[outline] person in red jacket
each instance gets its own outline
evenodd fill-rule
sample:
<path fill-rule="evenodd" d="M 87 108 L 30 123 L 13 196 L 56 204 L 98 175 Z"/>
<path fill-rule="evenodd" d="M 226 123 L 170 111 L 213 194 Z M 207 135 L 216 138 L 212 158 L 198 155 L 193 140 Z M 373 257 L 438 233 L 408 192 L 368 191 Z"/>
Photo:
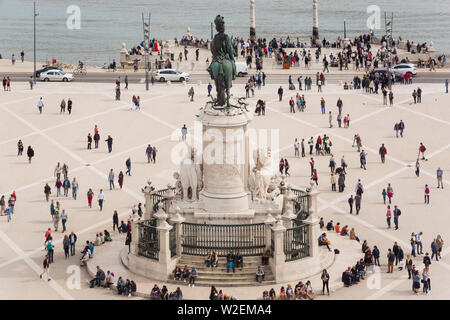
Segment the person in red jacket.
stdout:
<path fill-rule="evenodd" d="M 384 145 L 383 143 L 382 145 L 379 149 L 379 153 L 381 157 L 381 162 L 384 163 L 385 163 L 385 155 L 387 154 L 387 150 L 385 146 Z"/>
<path fill-rule="evenodd" d="M 426 147 L 422 144 L 424 143 L 420 143 L 419 150 L 419 155 L 418 155 L 419 157 L 421 152 L 422 154 L 422 160 L 426 160 L 424 156 L 424 152 L 426 151 Z"/>

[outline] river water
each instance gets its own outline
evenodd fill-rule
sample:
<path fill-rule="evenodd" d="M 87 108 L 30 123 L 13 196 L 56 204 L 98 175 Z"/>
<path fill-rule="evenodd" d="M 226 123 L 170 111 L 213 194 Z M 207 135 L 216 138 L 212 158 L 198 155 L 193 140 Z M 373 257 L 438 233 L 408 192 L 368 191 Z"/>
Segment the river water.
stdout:
<path fill-rule="evenodd" d="M 130 47 L 142 41 L 142 12 L 151 12 L 151 37 L 168 39 L 180 38 L 189 26 L 194 36 L 206 38 L 210 37 L 210 25 L 217 14 L 224 15 L 226 24 L 226 33 L 247 38 L 249 33 L 249 0 L 184 0 L 163 1 L 149 0 L 39 0 L 37 4 L 39 15 L 37 19 L 37 60 L 45 60 L 54 57 L 58 60 L 73 63 L 81 59 L 89 64 L 99 65 L 119 58 L 119 52 L 123 41 Z M 431 1 L 415 0 L 318 0 L 319 12 L 319 35 L 333 41 L 339 36 L 343 36 L 343 21 L 346 20 L 348 38 L 368 31 L 367 20 L 370 14 L 366 12 L 369 5 L 377 5 L 380 9 L 381 21 L 380 30 L 374 30 L 378 36 L 384 32 L 384 12 L 394 12 L 393 36 L 420 42 L 432 40 L 436 49 L 440 52 L 450 53 L 450 0 L 435 0 Z M 256 0 L 256 31 L 258 37 L 298 36 L 304 40 L 309 40 L 312 30 L 312 0 Z M 23 48 L 27 59 L 31 60 L 33 44 L 33 0 L 0 0 L 0 53 L 8 59 L 14 52 L 18 58 L 20 52 Z M 72 5 L 77 5 L 81 11 L 80 29 L 68 29 L 66 23 L 68 17 L 67 8 Z"/>

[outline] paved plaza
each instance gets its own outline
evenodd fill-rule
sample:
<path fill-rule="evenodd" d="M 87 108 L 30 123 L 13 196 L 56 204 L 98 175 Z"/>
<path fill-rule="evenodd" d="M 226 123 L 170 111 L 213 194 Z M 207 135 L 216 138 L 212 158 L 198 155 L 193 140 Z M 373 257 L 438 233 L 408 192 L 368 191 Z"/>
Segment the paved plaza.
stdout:
<path fill-rule="evenodd" d="M 172 150 L 181 140 L 181 128 L 185 123 L 192 134 L 198 110 L 208 101 L 206 83 L 156 85 L 145 91 L 145 84 L 131 84 L 129 90 L 122 89 L 121 101 L 114 101 L 114 84 L 88 83 L 40 83 L 31 91 L 27 83 L 15 82 L 11 92 L 0 92 L 0 193 L 7 199 L 13 190 L 18 194 L 12 221 L 8 223 L 5 216 L 0 216 L 0 276 L 5 290 L 0 290 L 0 299 L 103 299 L 122 298 L 111 291 L 88 288 L 87 282 L 90 278 L 85 268 L 81 268 L 81 289 L 71 288 L 71 266 L 79 266 L 80 252 L 86 240 L 94 240 L 96 233 L 106 229 L 112 231 L 112 213 L 117 209 L 121 220 L 127 220 L 133 205 L 144 201 L 141 189 L 149 179 L 160 189 L 173 182 L 172 174 L 179 168 L 172 160 Z M 382 96 L 353 90 L 344 91 L 340 85 L 325 85 L 321 94 L 313 84 L 312 91 L 299 91 L 306 97 L 306 112 L 289 113 L 289 98 L 297 92 L 287 90 L 287 76 L 283 100 L 279 103 L 277 93 L 278 85 L 266 85 L 247 101 L 252 114 L 258 99 L 266 100 L 266 115 L 253 118 L 250 127 L 257 129 L 275 130 L 279 134 L 278 149 L 271 152 L 288 159 L 291 167 L 288 183 L 304 188 L 310 185 L 309 153 L 305 158 L 294 158 L 294 138 L 307 139 L 325 134 L 331 137 L 333 154 L 338 165 L 343 154 L 348 164 L 345 191 L 341 193 L 331 191 L 329 156 L 313 156 L 318 170 L 318 216 L 354 228 L 361 241 L 366 239 L 370 247 L 377 245 L 381 252 L 380 280 L 369 285 L 367 280 L 355 286 L 337 289 L 328 299 L 447 299 L 450 295 L 450 273 L 448 216 L 450 168 L 450 143 L 447 138 L 450 127 L 450 96 L 445 93 L 444 84 L 394 85 L 394 103 L 392 107 L 382 105 Z M 424 251 L 431 254 L 430 243 L 439 233 L 445 241 L 441 261 L 430 264 L 432 291 L 429 295 L 413 296 L 406 270 L 387 274 L 387 250 L 397 240 L 406 254 L 410 253 L 410 235 L 421 231 L 423 235 Z M 44 253 L 44 232 L 52 225 L 49 207 L 43 192 L 46 181 L 52 188 L 51 200 L 59 201 L 68 214 L 67 232 L 74 231 L 78 236 L 76 256 L 65 259 L 62 244 L 63 233 L 52 231 L 55 243 L 55 263 L 51 264 L 50 271 L 53 281 L 39 280 Z M 78 198 L 57 197 L 53 172 L 57 162 L 69 165 L 69 181 L 75 176 L 79 183 Z M 340 278 L 345 267 L 355 264 L 359 243 L 340 240 L 334 234 L 330 239 L 341 252 L 331 275 L 332 279 Z M 381 193 L 390 182 L 395 192 L 392 205 L 397 204 L 402 211 L 398 230 L 386 229 L 386 207 L 383 203 Z M 111 267 L 119 264 L 118 242 L 125 243 L 124 237 L 112 232 L 113 243 L 97 247 L 95 251 L 109 250 L 107 255 L 102 254 L 102 267 L 105 272 L 110 269 L 106 262 L 109 258 Z M 359 216 L 349 215 L 347 200 L 359 178 L 363 182 L 365 190 Z M 123 190 L 117 187 L 110 191 L 107 177 L 111 167 L 116 174 L 126 170 L 125 162 L 130 156 L 132 164 L 131 176 L 125 176 Z M 227 288 L 226 292 L 240 299 L 258 299 L 267 287 Z M 209 288 L 191 288 L 179 283 L 187 299 L 208 299 Z M 361 136 L 363 148 L 367 153 L 367 170 L 360 169 L 357 147 L 352 147 L 353 137 L 357 133 Z M 86 193 L 91 187 L 96 200 L 100 188 L 105 192 L 104 209 L 100 212 L 95 200 L 92 209 L 88 207 Z M 350 128 L 337 128 L 337 101 L 340 96 L 343 102 L 343 115 L 350 114 Z M 99 127 L 100 140 L 99 149 L 87 150 L 87 133 L 93 134 L 95 124 Z M 413 172 L 421 141 L 426 147 L 426 161 L 420 161 L 420 178 Z M 157 148 L 156 164 L 147 163 L 145 150 L 148 143 Z M 73 100 L 72 114 L 60 113 L 59 105 L 63 98 Z M 404 121 L 406 127 L 403 138 L 395 138 L 394 123 Z M 423 103 L 414 105 L 411 92 L 421 86 Z M 439 166 L 444 172 L 444 189 L 437 189 L 436 171 Z M 232 94 L 245 97 L 244 84 L 234 84 Z M 131 102 L 132 95 L 140 96 L 142 110 L 136 112 Z M 423 204 L 425 183 L 431 187 L 430 205 Z M 386 163 L 381 163 L 378 150 L 383 142 L 387 149 Z M 30 144 L 36 153 L 30 165 L 27 160 L 26 150 Z M 17 142 L 21 138 L 26 149 L 23 156 L 17 156 Z M 112 153 L 108 153 L 105 140 L 109 134 L 113 139 Z M 320 100 L 323 96 L 326 102 L 326 114 L 320 114 Z M 192 85 L 195 91 L 194 102 L 190 102 L 187 93 Z M 39 115 L 37 103 L 41 96 L 44 101 L 43 113 Z M 312 286 L 318 293 L 322 287 L 318 276 Z M 418 270 L 423 270 L 422 257 L 414 259 Z M 333 114 L 333 128 L 329 128 L 328 111 Z M 274 287 L 278 293 L 281 284 Z M 116 280 L 121 274 L 116 272 Z"/>

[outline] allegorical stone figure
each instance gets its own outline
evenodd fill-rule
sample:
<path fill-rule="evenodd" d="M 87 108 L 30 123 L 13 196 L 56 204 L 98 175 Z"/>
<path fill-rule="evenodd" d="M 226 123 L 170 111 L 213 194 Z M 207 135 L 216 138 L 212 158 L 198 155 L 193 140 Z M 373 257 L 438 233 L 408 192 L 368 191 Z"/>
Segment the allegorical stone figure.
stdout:
<path fill-rule="evenodd" d="M 232 44 L 232 38 L 224 33 L 225 29 L 224 20 L 223 16 L 217 15 L 215 22 L 216 29 L 218 33 L 215 35 L 211 45 L 212 61 L 207 70 L 215 83 L 217 94 L 217 98 L 214 104 L 216 106 L 225 106 L 230 107 L 230 89 L 232 86 L 232 80 L 234 80 L 236 76 L 236 68 L 234 58 L 234 50 Z"/>

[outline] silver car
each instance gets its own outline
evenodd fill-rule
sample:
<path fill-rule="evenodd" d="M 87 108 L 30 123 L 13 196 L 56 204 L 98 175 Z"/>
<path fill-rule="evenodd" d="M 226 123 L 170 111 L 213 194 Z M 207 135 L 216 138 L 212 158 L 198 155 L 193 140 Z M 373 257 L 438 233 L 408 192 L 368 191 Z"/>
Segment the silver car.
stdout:
<path fill-rule="evenodd" d="M 189 74 L 175 69 L 160 69 L 155 72 L 155 80 L 158 81 L 162 82 L 169 81 L 180 81 L 180 82 L 189 80 L 190 76 Z"/>
<path fill-rule="evenodd" d="M 394 70 L 401 73 L 403 75 L 407 73 L 409 73 L 413 75 L 416 75 L 417 71 L 416 72 L 416 67 L 411 63 L 398 63 L 400 64 L 393 65 L 392 68 Z"/>
<path fill-rule="evenodd" d="M 47 70 L 49 71 L 41 72 L 39 78 L 42 81 L 47 81 L 45 82 L 52 81 L 60 81 L 64 82 L 73 81 L 73 75 L 69 73 L 66 73 L 62 71 L 58 70 Z"/>

